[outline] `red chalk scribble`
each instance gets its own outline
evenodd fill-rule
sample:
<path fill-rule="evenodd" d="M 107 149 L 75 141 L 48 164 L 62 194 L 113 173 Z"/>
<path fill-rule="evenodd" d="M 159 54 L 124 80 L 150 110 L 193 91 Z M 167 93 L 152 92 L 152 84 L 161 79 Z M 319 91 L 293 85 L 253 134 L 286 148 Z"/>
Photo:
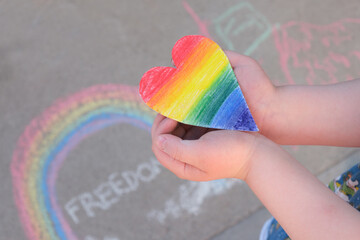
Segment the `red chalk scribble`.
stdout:
<path fill-rule="evenodd" d="M 280 55 L 280 65 L 286 79 L 289 84 L 304 83 L 311 85 L 316 84 L 328 84 L 355 78 L 360 76 L 360 45 L 356 40 L 360 33 L 360 19 L 345 19 L 326 25 L 317 25 L 308 23 L 292 21 L 281 26 L 273 29 L 273 35 L 276 47 Z"/>
<path fill-rule="evenodd" d="M 209 33 L 208 29 L 208 25 L 209 25 L 208 21 L 202 20 L 200 18 L 187 2 L 184 0 L 182 2 L 183 6 L 185 9 L 193 19 L 197 25 L 199 29 L 199 33 L 204 36 L 208 38 L 212 39 L 212 38 Z"/>

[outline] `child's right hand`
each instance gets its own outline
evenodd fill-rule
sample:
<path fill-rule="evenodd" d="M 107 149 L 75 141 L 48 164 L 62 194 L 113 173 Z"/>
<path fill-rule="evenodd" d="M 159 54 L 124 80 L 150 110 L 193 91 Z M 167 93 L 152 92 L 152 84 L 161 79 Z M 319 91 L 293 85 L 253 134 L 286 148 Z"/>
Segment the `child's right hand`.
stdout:
<path fill-rule="evenodd" d="M 255 121 L 262 135 L 279 144 L 286 145 L 322 145 L 352 147 L 356 147 L 360 146 L 360 127 L 359 123 L 360 115 L 360 111 L 358 107 L 360 100 L 360 79 L 329 85 L 308 86 L 300 85 L 292 85 L 275 87 L 257 62 L 252 58 L 228 51 L 226 53 L 233 68 L 238 81 Z"/>
<path fill-rule="evenodd" d="M 273 108 L 277 97 L 276 88 L 258 63 L 253 59 L 249 57 L 229 51 L 225 51 L 226 54 L 232 66 L 237 79 L 252 114 L 261 134 L 273 140 L 277 139 L 276 133 L 273 128 L 274 124 L 269 116 L 272 116 Z"/>

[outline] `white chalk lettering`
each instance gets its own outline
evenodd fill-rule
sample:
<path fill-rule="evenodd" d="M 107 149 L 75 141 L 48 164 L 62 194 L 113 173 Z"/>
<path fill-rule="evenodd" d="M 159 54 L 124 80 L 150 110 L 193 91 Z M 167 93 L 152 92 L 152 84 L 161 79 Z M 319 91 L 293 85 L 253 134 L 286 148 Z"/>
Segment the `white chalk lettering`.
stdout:
<path fill-rule="evenodd" d="M 120 172 L 114 172 L 107 177 L 106 181 L 98 185 L 93 191 L 82 193 L 68 201 L 65 205 L 65 210 L 76 225 L 81 222 L 77 215 L 81 210 L 85 212 L 88 217 L 96 217 L 96 210 L 107 210 L 120 201 L 120 196 L 134 192 L 138 189 L 141 183 L 148 183 L 155 179 L 157 175 L 161 172 L 160 164 L 155 158 L 150 158 L 150 161 L 139 164 L 135 170 L 131 170 Z"/>
<path fill-rule="evenodd" d="M 88 217 L 94 217 L 95 215 L 93 208 L 96 208 L 105 209 L 101 202 L 99 202 L 95 200 L 93 195 L 89 193 L 84 193 L 79 196 L 79 198 L 80 202 Z"/>
<path fill-rule="evenodd" d="M 68 213 L 73 221 L 74 221 L 74 223 L 78 224 L 79 222 L 79 220 L 76 215 L 75 212 L 79 210 L 79 209 L 78 205 L 75 205 L 77 200 L 78 199 L 74 198 L 70 200 L 70 201 L 66 203 L 65 208 Z"/>
<path fill-rule="evenodd" d="M 149 182 L 153 180 L 158 173 L 159 172 L 154 171 L 153 169 L 154 169 L 152 165 L 148 163 L 143 163 L 139 165 L 137 169 L 137 175 L 141 181 L 145 182 Z"/>
<path fill-rule="evenodd" d="M 106 182 L 102 184 L 94 190 L 94 194 L 98 197 L 102 204 L 103 208 L 104 209 L 106 210 L 110 208 L 111 206 L 119 201 L 119 199 L 113 191 L 108 182 Z"/>
<path fill-rule="evenodd" d="M 178 218 L 185 213 L 189 214 L 198 215 L 200 211 L 202 205 L 205 200 L 213 196 L 221 194 L 225 192 L 236 184 L 240 184 L 244 183 L 238 180 L 228 179 L 221 179 L 208 182 L 188 182 L 184 184 L 180 185 L 179 189 L 177 194 L 165 201 L 163 209 L 153 209 L 148 212 L 147 216 L 150 221 L 154 219 L 158 221 L 159 223 L 164 224 L 168 218 Z"/>
<path fill-rule="evenodd" d="M 124 190 L 120 187 L 123 185 L 123 181 L 122 180 L 117 178 L 118 177 L 118 173 L 113 173 L 108 177 L 108 181 L 110 186 L 117 195 L 118 196 L 120 197 L 124 192 Z"/>
<path fill-rule="evenodd" d="M 127 193 L 132 192 L 130 191 L 135 191 L 139 185 L 138 178 L 134 172 L 130 171 L 126 171 L 121 174 L 122 176 L 125 180 L 128 185 L 128 188 L 124 189 L 124 192 Z"/>

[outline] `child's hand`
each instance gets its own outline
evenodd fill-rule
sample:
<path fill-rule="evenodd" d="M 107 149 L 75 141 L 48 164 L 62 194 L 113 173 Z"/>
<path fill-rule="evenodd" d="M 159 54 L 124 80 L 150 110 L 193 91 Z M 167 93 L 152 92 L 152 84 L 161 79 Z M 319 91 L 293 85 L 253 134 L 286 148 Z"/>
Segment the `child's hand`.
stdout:
<path fill-rule="evenodd" d="M 275 87 L 257 62 L 249 57 L 228 51 L 226 53 L 233 68 L 238 81 L 255 121 L 262 135 L 279 144 L 286 145 L 328 145 L 337 146 L 356 147 L 360 146 L 360 128 L 359 121 L 360 111 L 357 104 L 360 100 L 360 79 L 329 85 L 310 86 L 292 85 Z"/>
<path fill-rule="evenodd" d="M 259 145 L 266 139 L 259 134 L 225 130 L 213 130 L 181 124 L 173 120 L 166 118 L 159 114 L 154 121 L 152 132 L 152 140 L 153 144 L 152 149 L 160 163 L 181 178 L 196 181 L 205 181 L 223 178 L 237 178 L 245 180 L 248 173 L 253 152 L 260 150 Z"/>
<path fill-rule="evenodd" d="M 226 54 L 232 66 L 240 86 L 256 123 L 259 129 L 261 134 L 270 138 L 271 139 L 276 138 L 272 132 L 271 126 L 275 125 L 271 121 L 271 117 L 273 109 L 273 104 L 277 95 L 275 86 L 271 82 L 266 74 L 257 62 L 252 58 L 229 51 L 225 51 Z"/>

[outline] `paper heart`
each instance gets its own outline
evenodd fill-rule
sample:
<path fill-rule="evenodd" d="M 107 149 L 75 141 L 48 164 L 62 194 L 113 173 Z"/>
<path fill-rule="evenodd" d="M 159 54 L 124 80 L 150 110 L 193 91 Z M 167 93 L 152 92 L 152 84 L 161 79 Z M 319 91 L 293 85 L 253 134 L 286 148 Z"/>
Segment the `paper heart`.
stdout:
<path fill-rule="evenodd" d="M 192 36 L 186 36 L 177 41 L 172 51 L 172 57 L 176 68 L 168 67 L 155 67 L 146 72 L 143 76 L 140 82 L 139 92 L 145 103 L 153 109 L 165 116 L 186 124 L 210 128 L 250 131 L 258 131 L 257 127 L 239 86 L 235 75 L 227 57 L 220 47 L 213 41 L 202 36 Z"/>

